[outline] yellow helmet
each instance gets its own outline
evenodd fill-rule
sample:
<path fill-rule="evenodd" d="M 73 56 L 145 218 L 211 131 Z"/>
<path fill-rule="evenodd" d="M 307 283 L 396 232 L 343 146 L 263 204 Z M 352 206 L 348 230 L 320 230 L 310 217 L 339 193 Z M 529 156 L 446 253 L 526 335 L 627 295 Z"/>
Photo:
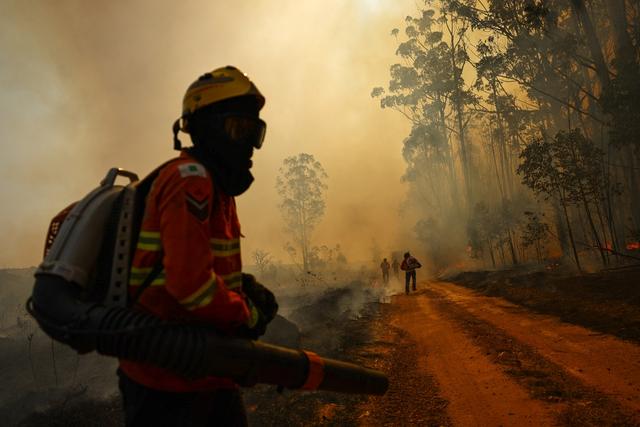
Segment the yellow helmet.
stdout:
<path fill-rule="evenodd" d="M 232 66 L 226 66 L 206 73 L 190 85 L 185 94 L 183 101 L 183 107 L 182 116 L 183 118 L 204 107 L 220 101 L 232 98 L 244 96 L 252 96 L 256 98 L 258 102 L 258 108 L 261 109 L 265 103 L 265 99 L 256 87 L 243 72 Z"/>
<path fill-rule="evenodd" d="M 189 86 L 183 99 L 183 106 L 181 118 L 177 119 L 173 126 L 174 142 L 174 147 L 177 151 L 181 149 L 181 143 L 177 136 L 179 130 L 189 134 L 188 117 L 194 112 L 205 107 L 224 100 L 240 97 L 248 96 L 255 97 L 259 110 L 263 107 L 265 102 L 265 98 L 247 76 L 237 68 L 232 66 L 227 66 L 216 69 L 201 76 Z"/>

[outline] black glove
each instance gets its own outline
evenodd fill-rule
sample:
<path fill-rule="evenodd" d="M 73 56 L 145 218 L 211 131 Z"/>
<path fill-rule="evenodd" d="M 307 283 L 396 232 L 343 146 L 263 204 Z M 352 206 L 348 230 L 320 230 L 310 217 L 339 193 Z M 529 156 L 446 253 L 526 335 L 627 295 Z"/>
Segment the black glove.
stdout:
<path fill-rule="evenodd" d="M 252 328 L 243 328 L 239 331 L 239 335 L 247 338 L 256 339 L 265 333 L 268 323 L 275 318 L 278 310 L 278 306 L 274 294 L 262 284 L 258 283 L 253 275 L 243 273 L 242 278 L 242 289 L 244 293 L 257 310 L 259 315 L 256 325 Z"/>

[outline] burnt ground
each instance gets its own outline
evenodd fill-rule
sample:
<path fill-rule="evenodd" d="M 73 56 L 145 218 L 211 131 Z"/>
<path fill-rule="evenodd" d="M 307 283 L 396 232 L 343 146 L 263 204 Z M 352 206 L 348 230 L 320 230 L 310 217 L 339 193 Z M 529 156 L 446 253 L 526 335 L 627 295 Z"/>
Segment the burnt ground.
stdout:
<path fill-rule="evenodd" d="M 385 305 L 379 302 L 379 289 L 363 288 L 361 284 L 354 283 L 349 286 L 328 291 L 320 298 L 311 302 L 294 304 L 298 307 L 290 313 L 289 318 L 301 327 L 301 346 L 323 356 L 360 364 L 376 369 L 380 369 L 385 357 L 373 343 L 379 344 L 375 327 L 384 317 L 383 312 Z M 319 391 L 311 392 L 285 391 L 279 394 L 274 387 L 261 385 L 245 391 L 245 399 L 250 425 L 255 426 L 347 426 L 359 425 L 363 412 L 356 409 L 368 399 L 362 396 Z M 387 346 L 393 346 L 392 342 L 388 342 Z"/>
<path fill-rule="evenodd" d="M 251 425 L 260 426 L 420 426 L 448 426 L 452 425 L 446 414 L 447 402 L 438 395 L 438 384 L 432 376 L 417 369 L 422 355 L 415 340 L 403 330 L 388 323 L 389 318 L 398 313 L 398 308 L 392 304 L 384 304 L 372 302 L 365 305 L 357 318 L 343 319 L 333 319 L 323 303 L 301 308 L 304 312 L 317 311 L 315 327 L 309 333 L 303 334 L 303 340 L 311 349 L 337 342 L 322 337 L 322 328 L 337 336 L 340 344 L 321 354 L 360 364 L 386 373 L 390 379 L 390 388 L 384 396 L 358 396 L 324 392 L 301 392 L 286 391 L 278 396 L 272 387 L 258 387 L 245 395 Z"/>
<path fill-rule="evenodd" d="M 580 275 L 550 271 L 541 271 L 526 273 L 516 270 L 466 272 L 444 279 L 489 296 L 497 296 L 540 313 L 557 316 L 563 321 L 583 326 L 593 330 L 613 335 L 628 340 L 640 342 L 640 266 Z"/>
<path fill-rule="evenodd" d="M 251 426 L 414 426 L 486 425 L 491 426 L 640 426 L 640 285 L 640 270 L 628 269 L 577 276 L 555 272 L 530 272 L 512 271 L 463 273 L 451 279 L 464 287 L 445 282 L 422 282 L 416 294 L 394 296 L 389 304 L 380 303 L 376 293 L 358 284 L 324 292 L 320 298 L 289 301 L 294 308 L 286 316 L 300 326 L 302 346 L 324 356 L 355 362 L 385 372 L 390 378 L 390 389 L 383 397 L 364 397 L 325 392 L 277 392 L 273 386 L 257 386 L 243 391 Z M 120 402 L 117 397 L 105 400 L 88 399 L 80 390 L 75 396 L 60 400 L 45 412 L 33 413 L 21 426 L 121 426 Z"/>
<path fill-rule="evenodd" d="M 380 291 L 365 287 L 359 282 L 354 282 L 344 287 L 326 290 L 319 295 L 302 296 L 286 303 L 295 308 L 286 315 L 299 326 L 301 334 L 298 341 L 303 348 L 311 350 L 322 356 L 358 363 L 374 368 L 380 357 L 365 345 L 373 340 L 371 326 L 379 316 L 382 304 L 378 303 Z M 243 390 L 250 426 L 270 426 L 357 425 L 360 413 L 353 410 L 365 400 L 362 396 L 349 395 L 327 392 L 302 392 L 285 390 L 279 394 L 274 386 L 260 385 Z M 50 399 L 44 410 L 36 410 L 16 424 L 22 427 L 63 426 L 95 426 L 106 427 L 123 425 L 120 399 L 117 394 L 105 399 L 96 399 L 88 396 L 85 389 L 76 388 L 57 393 L 56 398 Z M 21 410 L 28 410 L 29 406 L 25 404 Z"/>

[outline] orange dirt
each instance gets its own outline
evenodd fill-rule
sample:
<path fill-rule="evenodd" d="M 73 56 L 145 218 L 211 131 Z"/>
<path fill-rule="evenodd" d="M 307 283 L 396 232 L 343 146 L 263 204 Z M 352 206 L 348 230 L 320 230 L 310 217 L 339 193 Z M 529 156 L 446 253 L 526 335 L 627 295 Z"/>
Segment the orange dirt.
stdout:
<path fill-rule="evenodd" d="M 473 315 L 498 327 L 517 340 L 533 347 L 544 357 L 557 364 L 586 384 L 615 399 L 622 405 L 627 407 L 640 417 L 640 346 L 606 335 L 594 332 L 579 326 L 564 323 L 551 316 L 535 314 L 499 298 L 480 296 L 465 288 L 447 283 L 434 283 L 427 286 L 431 289 L 463 307 Z"/>
<path fill-rule="evenodd" d="M 640 425 L 640 346 L 576 326 L 563 323 L 553 317 L 536 314 L 499 298 L 481 296 L 465 288 L 444 282 L 422 284 L 416 294 L 394 296 L 391 303 L 383 312 L 381 322 L 375 326 L 377 336 L 394 342 L 378 354 L 391 361 L 389 366 L 379 366 L 390 375 L 391 388 L 383 398 L 369 399 L 361 408 L 360 425 L 446 425 L 463 426 Z M 409 418 L 407 407 L 414 411 Z M 438 411 L 439 415 L 434 420 L 433 413 Z"/>

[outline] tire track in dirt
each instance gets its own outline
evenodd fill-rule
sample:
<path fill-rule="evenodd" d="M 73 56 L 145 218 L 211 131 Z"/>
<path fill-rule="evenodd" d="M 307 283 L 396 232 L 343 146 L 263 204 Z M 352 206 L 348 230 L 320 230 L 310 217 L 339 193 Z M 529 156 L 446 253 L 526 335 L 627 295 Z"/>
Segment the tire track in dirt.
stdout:
<path fill-rule="evenodd" d="M 363 425 L 446 425 L 442 422 L 430 422 L 425 418 L 408 420 L 404 415 L 408 409 L 428 414 L 430 410 L 444 410 L 444 405 L 435 408 L 428 402 L 447 401 L 446 410 L 448 417 L 441 417 L 448 425 L 463 426 L 546 426 L 554 424 L 554 414 L 548 404 L 532 399 L 524 388 L 520 386 L 489 360 L 453 321 L 440 314 L 426 295 L 414 294 L 395 297 L 385 318 L 388 329 L 401 331 L 394 340 L 394 355 L 390 361 L 391 369 L 383 369 L 390 374 L 391 387 L 386 396 L 371 410 L 365 406 L 364 412 L 370 411 L 371 415 Z M 427 389 L 416 384 L 415 378 L 427 378 L 432 385 Z M 392 420 L 389 424 L 379 420 Z M 425 394 L 430 394 L 431 398 L 425 399 Z"/>
<path fill-rule="evenodd" d="M 395 305 L 385 304 L 380 314 L 370 326 L 372 333 L 377 339 L 361 350 L 361 354 L 376 355 L 368 365 L 384 372 L 389 376 L 390 384 L 389 389 L 383 397 L 371 397 L 357 409 L 359 425 L 364 426 L 437 426 L 448 427 L 453 425 L 446 412 L 447 401 L 439 396 L 439 387 L 434 377 L 418 369 L 421 356 L 418 344 L 407 332 L 389 323 L 392 318 L 402 314 Z"/>
<path fill-rule="evenodd" d="M 591 425 L 596 426 L 617 425 L 640 425 L 640 418 L 635 410 L 634 379 L 628 376 L 635 375 L 634 365 L 639 361 L 634 356 L 635 346 L 607 336 L 596 336 L 586 329 L 564 324 L 548 316 L 537 315 L 500 299 L 484 297 L 449 283 L 429 283 L 424 293 L 444 315 L 458 323 L 473 340 L 475 344 L 481 347 L 494 363 L 501 365 L 506 373 L 530 390 L 531 395 L 540 400 L 557 403 L 558 419 L 564 425 Z M 607 362 L 607 345 L 611 345 L 612 355 L 624 348 L 630 358 L 625 361 L 618 360 L 616 369 L 612 372 Z M 609 374 L 602 376 L 603 368 Z M 577 333 L 575 328 L 582 330 Z"/>

